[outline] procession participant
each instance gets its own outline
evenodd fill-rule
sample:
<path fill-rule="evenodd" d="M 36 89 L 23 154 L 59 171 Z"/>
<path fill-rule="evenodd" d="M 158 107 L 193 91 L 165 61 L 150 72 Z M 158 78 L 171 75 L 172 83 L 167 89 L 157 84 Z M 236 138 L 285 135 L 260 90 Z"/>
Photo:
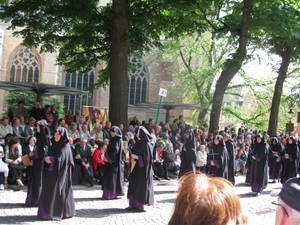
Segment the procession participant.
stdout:
<path fill-rule="evenodd" d="M 253 148 L 251 152 L 249 152 L 248 159 L 248 161 L 251 161 L 250 175 L 250 183 L 252 192 L 255 192 L 257 197 L 267 186 L 267 174 L 268 166 L 267 161 L 268 157 L 268 153 L 266 145 L 265 137 L 261 134 L 257 134 L 255 137 L 255 142 Z"/>
<path fill-rule="evenodd" d="M 276 138 L 278 137 L 273 137 L 271 140 L 270 144 L 269 153 L 269 160 L 268 158 L 269 166 L 269 179 L 273 179 L 273 183 L 276 183 L 276 179 L 280 180 L 279 179 L 280 175 L 281 163 L 281 157 L 280 153 L 282 152 L 284 148 L 280 141 Z"/>
<path fill-rule="evenodd" d="M 151 143 L 151 136 L 145 127 L 141 126 L 136 128 L 135 133 L 135 138 L 136 142 L 132 149 L 131 157 L 135 164 L 135 165 L 131 167 L 132 169 L 130 176 L 127 197 L 129 200 L 129 207 L 125 210 L 131 210 L 140 212 L 144 211 L 144 205 L 153 205 L 154 203 L 153 179 L 152 164 L 153 159 L 152 155 L 153 151 L 153 147 Z"/>
<path fill-rule="evenodd" d="M 107 200 L 115 199 L 119 196 L 124 196 L 124 166 L 122 158 L 123 154 L 123 143 L 121 130 L 116 126 L 112 126 L 109 132 L 110 134 L 110 139 L 107 150 L 106 150 L 104 158 L 105 164 L 105 169 L 102 188 L 103 190 L 103 198 Z"/>
<path fill-rule="evenodd" d="M 32 159 L 33 164 L 32 167 L 30 178 L 28 183 L 27 196 L 25 201 L 25 205 L 30 206 L 34 206 L 38 205 L 42 187 L 42 172 L 43 160 L 44 156 L 48 154 L 48 146 L 49 148 L 51 144 L 50 137 L 50 130 L 47 125 L 47 121 L 45 120 L 41 120 L 37 122 L 37 129 L 36 127 L 37 134 L 37 140 L 35 144 L 35 146 L 36 146 L 31 154 L 29 152 L 29 155 Z M 33 138 L 31 137 L 30 136 L 29 141 Z"/>
<path fill-rule="evenodd" d="M 75 204 L 72 187 L 72 175 L 74 168 L 74 163 L 67 130 L 59 126 L 55 131 L 54 135 L 51 140 L 52 144 L 48 152 L 48 156 L 44 158 L 44 166 L 45 164 L 43 183 L 41 195 L 39 203 L 38 211 L 37 216 L 42 219 L 49 220 L 58 220 L 73 217 L 76 213 L 75 208 Z"/>
<path fill-rule="evenodd" d="M 287 141 L 286 147 L 282 152 L 281 150 L 282 162 L 281 182 L 284 186 L 284 184 L 289 178 L 296 177 L 297 175 L 297 165 L 298 151 L 298 147 L 296 141 L 296 139 L 292 136 L 290 136 Z"/>
<path fill-rule="evenodd" d="M 179 178 L 183 176 L 186 173 L 190 172 L 195 173 L 196 167 L 196 146 L 195 137 L 194 133 L 192 129 L 190 129 L 186 131 L 186 133 L 184 145 L 180 155 L 181 161 L 179 176 Z"/>
<path fill-rule="evenodd" d="M 224 135 L 224 139 L 228 155 L 228 180 L 234 184 L 235 184 L 235 179 L 234 162 L 235 158 L 234 149 L 233 141 L 230 135 L 226 134 Z"/>
<path fill-rule="evenodd" d="M 209 153 L 208 152 L 208 157 L 207 162 L 209 167 L 208 172 L 208 174 L 218 177 L 222 177 L 226 179 L 228 179 L 228 155 L 225 143 L 223 137 L 220 135 L 216 135 L 212 144 L 212 146 Z"/>

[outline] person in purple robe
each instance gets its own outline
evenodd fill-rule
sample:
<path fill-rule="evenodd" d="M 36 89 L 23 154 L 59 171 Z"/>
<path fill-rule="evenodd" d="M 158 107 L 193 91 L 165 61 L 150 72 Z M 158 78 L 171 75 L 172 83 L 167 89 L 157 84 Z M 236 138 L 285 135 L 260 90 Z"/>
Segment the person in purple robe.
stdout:
<path fill-rule="evenodd" d="M 293 177 L 295 177 L 297 176 L 298 166 L 297 162 L 298 156 L 298 146 L 295 137 L 291 136 L 287 139 L 287 143 L 285 149 L 282 150 L 280 154 L 282 158 L 282 166 L 281 179 L 281 183 L 284 185 L 287 180 Z"/>
<path fill-rule="evenodd" d="M 118 198 L 118 196 L 124 196 L 124 166 L 122 158 L 124 150 L 123 152 L 124 145 L 123 147 L 122 133 L 118 126 L 112 126 L 109 132 L 110 134 L 110 141 L 104 156 L 105 166 L 102 189 L 103 191 L 103 199 L 109 200 Z"/>
<path fill-rule="evenodd" d="M 275 137 L 271 138 L 271 139 L 269 151 L 269 157 L 268 161 L 269 165 L 269 179 L 273 179 L 273 183 L 276 183 L 276 180 L 279 180 L 280 175 L 281 163 L 281 157 L 280 153 L 283 151 L 284 147 L 281 142 Z"/>
<path fill-rule="evenodd" d="M 31 171 L 30 178 L 28 183 L 27 196 L 25 201 L 25 205 L 30 206 L 38 206 L 42 187 L 42 171 L 43 160 L 44 156 L 47 151 L 48 147 L 51 145 L 50 136 L 50 131 L 48 127 L 47 126 L 47 121 L 43 120 L 41 120 L 37 122 L 37 140 L 31 157 L 33 163 Z M 33 136 L 29 138 L 28 143 L 33 137 Z"/>
<path fill-rule="evenodd" d="M 190 129 L 185 132 L 185 141 L 183 145 L 183 149 L 180 154 L 181 163 L 180 167 L 179 178 L 181 178 L 184 174 L 192 172 L 193 173 L 195 173 L 196 169 L 196 142 L 195 135 L 192 129 Z"/>
<path fill-rule="evenodd" d="M 126 210 L 131 211 L 144 212 L 144 205 L 154 205 L 153 175 L 153 171 L 152 167 L 153 157 L 153 146 L 151 142 L 152 137 L 144 126 L 140 126 L 135 129 L 135 138 L 136 142 L 132 149 L 131 158 L 135 165 L 131 167 L 131 171 L 129 179 L 129 184 L 128 188 L 127 197 L 129 200 L 129 207 L 126 208 Z"/>
<path fill-rule="evenodd" d="M 59 220 L 72 217 L 76 214 L 75 208 L 75 204 L 72 187 L 72 175 L 75 167 L 74 164 L 72 152 L 69 142 L 68 132 L 65 128 L 59 127 L 55 130 L 52 140 L 51 140 L 52 144 L 48 152 L 48 156 L 44 157 L 44 171 L 42 189 L 39 204 L 37 216 L 42 219 L 47 220 Z"/>
<path fill-rule="evenodd" d="M 266 145 L 265 137 L 261 134 L 257 134 L 255 137 L 253 148 L 249 153 L 248 158 L 251 162 L 250 170 L 249 175 L 249 179 L 251 187 L 252 192 L 254 192 L 256 196 L 261 195 L 263 188 L 264 190 L 267 186 L 267 181 L 268 179 L 267 174 L 268 166 L 267 161 L 268 157 L 268 153 Z"/>
<path fill-rule="evenodd" d="M 207 158 L 207 164 L 209 165 L 208 174 L 212 176 L 218 177 L 222 177 L 226 179 L 228 179 L 228 158 L 229 160 L 228 154 L 224 140 L 222 135 L 217 135 L 214 139 L 213 143 Z"/>

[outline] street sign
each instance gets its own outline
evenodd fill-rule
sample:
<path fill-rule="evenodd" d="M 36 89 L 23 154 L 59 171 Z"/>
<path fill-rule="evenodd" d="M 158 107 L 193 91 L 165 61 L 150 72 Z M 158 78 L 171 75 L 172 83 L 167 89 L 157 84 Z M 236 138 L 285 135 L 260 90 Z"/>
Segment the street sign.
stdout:
<path fill-rule="evenodd" d="M 167 90 L 162 88 L 160 88 L 159 91 L 159 96 L 166 97 L 167 95 Z"/>

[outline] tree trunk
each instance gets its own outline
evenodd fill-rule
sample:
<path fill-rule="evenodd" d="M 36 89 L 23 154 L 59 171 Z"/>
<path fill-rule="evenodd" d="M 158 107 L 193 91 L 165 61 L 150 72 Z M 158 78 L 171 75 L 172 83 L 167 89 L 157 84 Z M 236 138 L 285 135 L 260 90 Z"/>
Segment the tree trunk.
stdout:
<path fill-rule="evenodd" d="M 125 38 L 128 34 L 129 28 L 129 16 L 128 1 L 124 0 L 113 0 L 113 16 L 111 36 L 110 64 L 109 67 L 110 74 L 109 107 L 109 118 L 113 125 L 117 125 L 121 123 L 126 127 L 127 123 L 128 109 L 128 76 L 127 78 L 128 56 L 129 50 L 128 43 L 126 43 Z"/>
<path fill-rule="evenodd" d="M 281 55 L 282 61 L 279 70 L 277 79 L 275 85 L 274 93 L 273 95 L 271 109 L 269 121 L 268 134 L 272 137 L 276 136 L 279 108 L 282 93 L 283 87 L 284 82 L 286 78 L 288 69 L 291 59 L 291 54 L 292 52 L 291 47 L 287 47 L 285 51 L 279 53 L 280 57 Z"/>
<path fill-rule="evenodd" d="M 208 108 L 204 108 L 200 109 L 198 116 L 198 122 L 203 123 L 205 122 L 205 118 L 207 114 L 208 110 Z"/>
<path fill-rule="evenodd" d="M 227 59 L 224 64 L 224 69 L 221 74 L 217 81 L 215 91 L 213 97 L 212 104 L 212 108 L 210 116 L 210 123 L 209 132 L 214 133 L 216 129 L 218 129 L 219 125 L 219 121 L 222 104 L 224 95 L 229 83 L 241 67 L 247 53 L 247 48 L 246 50 L 247 45 L 249 25 L 249 21 L 251 8 L 251 0 L 244 0 L 243 13 L 242 17 L 242 21 L 239 39 L 239 45 L 237 50 L 234 55 L 231 59 Z"/>

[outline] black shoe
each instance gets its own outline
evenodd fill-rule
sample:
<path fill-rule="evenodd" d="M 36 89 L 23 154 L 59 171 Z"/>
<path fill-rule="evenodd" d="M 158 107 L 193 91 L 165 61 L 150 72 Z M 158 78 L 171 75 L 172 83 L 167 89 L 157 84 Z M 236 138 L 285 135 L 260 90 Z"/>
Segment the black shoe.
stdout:
<path fill-rule="evenodd" d="M 99 180 L 94 178 L 91 182 L 90 185 L 92 187 L 99 182 Z"/>
<path fill-rule="evenodd" d="M 161 180 L 158 176 L 154 175 L 153 178 L 155 180 L 161 181 L 159 180 Z"/>
<path fill-rule="evenodd" d="M 130 206 L 124 209 L 127 211 L 138 212 L 147 212 L 142 208 L 134 208 Z"/>
<path fill-rule="evenodd" d="M 168 177 L 164 177 L 165 180 L 172 180 Z"/>

